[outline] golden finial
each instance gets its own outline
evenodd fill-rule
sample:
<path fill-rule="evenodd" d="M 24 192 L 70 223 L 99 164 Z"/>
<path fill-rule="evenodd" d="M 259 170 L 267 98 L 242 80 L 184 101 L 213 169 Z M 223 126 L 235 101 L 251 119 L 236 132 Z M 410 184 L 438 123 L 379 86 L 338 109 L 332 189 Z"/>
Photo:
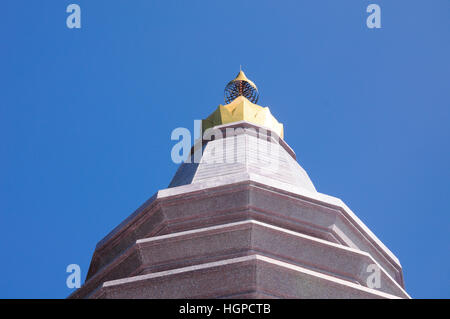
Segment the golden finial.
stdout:
<path fill-rule="evenodd" d="M 239 96 L 243 96 L 253 103 L 257 103 L 259 96 L 258 90 L 256 86 L 252 81 L 247 78 L 245 74 L 242 70 L 240 65 L 240 70 L 236 78 L 229 82 L 226 87 L 224 93 L 225 97 L 225 101 L 228 105 L 230 103 Z"/>

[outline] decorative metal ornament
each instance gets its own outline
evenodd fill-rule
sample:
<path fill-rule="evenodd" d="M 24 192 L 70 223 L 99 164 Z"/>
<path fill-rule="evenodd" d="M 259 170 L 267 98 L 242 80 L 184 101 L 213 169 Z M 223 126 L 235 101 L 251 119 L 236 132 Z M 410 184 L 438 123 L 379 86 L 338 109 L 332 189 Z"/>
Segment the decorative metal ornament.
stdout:
<path fill-rule="evenodd" d="M 255 84 L 247 78 L 242 70 L 241 70 L 235 79 L 229 82 L 225 88 L 224 93 L 226 105 L 230 103 L 235 99 L 240 96 L 244 96 L 251 102 L 255 104 L 257 103 L 259 97 L 259 93 L 257 88 Z"/>

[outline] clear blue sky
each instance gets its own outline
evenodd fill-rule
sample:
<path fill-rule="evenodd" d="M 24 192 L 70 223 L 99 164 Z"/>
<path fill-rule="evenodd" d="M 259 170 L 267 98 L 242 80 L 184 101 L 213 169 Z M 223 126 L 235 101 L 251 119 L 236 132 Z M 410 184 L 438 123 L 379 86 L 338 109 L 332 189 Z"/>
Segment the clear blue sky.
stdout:
<path fill-rule="evenodd" d="M 407 290 L 415 298 L 450 297 L 450 0 L 297 1 L 173 1 L 2 0 L 0 7 L 0 137 L 0 248 L 1 254 L 0 298 L 64 298 L 72 292 L 66 286 L 66 265 L 73 263 L 81 265 L 83 281 L 96 243 L 158 190 L 167 186 L 177 167 L 170 159 L 172 129 L 180 126 L 193 129 L 193 120 L 207 117 L 223 100 L 223 87 L 238 72 L 240 64 L 260 89 L 260 104 L 271 108 L 272 113 L 285 125 L 285 139 L 296 152 L 300 163 L 308 172 L 318 191 L 341 198 L 402 262 Z M 366 27 L 366 7 L 371 3 L 380 4 L 382 11 L 382 29 L 370 30 Z M 80 4 L 82 11 L 82 28 L 78 30 L 66 28 L 66 6 L 71 3 Z"/>

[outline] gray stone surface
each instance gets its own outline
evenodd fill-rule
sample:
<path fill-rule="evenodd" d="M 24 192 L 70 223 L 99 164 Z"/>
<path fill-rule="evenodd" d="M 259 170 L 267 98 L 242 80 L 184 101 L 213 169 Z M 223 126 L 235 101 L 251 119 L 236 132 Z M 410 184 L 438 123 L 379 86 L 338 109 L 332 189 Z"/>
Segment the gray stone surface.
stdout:
<path fill-rule="evenodd" d="M 88 278 L 100 268 L 110 262 L 119 254 L 139 239 L 197 228 L 244 220 L 252 219 L 319 238 L 367 252 L 401 285 L 403 285 L 401 266 L 367 234 L 357 221 L 352 220 L 346 211 L 325 202 L 318 202 L 289 193 L 282 192 L 278 189 L 269 188 L 265 185 L 247 181 L 220 187 L 204 189 L 198 192 L 186 193 L 182 196 L 171 196 L 157 199 L 149 205 L 149 210 L 144 209 L 119 230 L 97 247 L 92 260 Z"/>
<path fill-rule="evenodd" d="M 135 244 L 125 251 L 97 275 L 89 280 L 89 288 L 83 291 L 96 290 L 103 282 L 121 278 L 181 268 L 194 265 L 255 254 L 272 258 L 365 286 L 368 278 L 372 273 L 367 271 L 368 266 L 376 263 L 369 254 L 357 250 L 260 222 L 249 220 L 245 221 L 215 226 L 137 240 Z M 407 298 L 407 294 L 397 282 L 385 272 L 383 268 L 378 266 L 381 271 L 379 291 L 397 295 Z M 79 292 L 77 297 L 87 297 Z"/>
<path fill-rule="evenodd" d="M 252 173 L 268 179 L 272 179 L 304 188 L 310 191 L 315 191 L 315 187 L 304 169 L 297 163 L 294 153 L 283 140 L 279 139 L 275 133 L 270 134 L 266 129 L 262 129 L 256 125 L 245 122 L 239 122 L 232 125 L 222 125 L 215 129 L 221 132 L 222 138 L 217 138 L 207 143 L 204 148 L 200 163 L 195 163 L 194 154 L 190 158 L 189 163 L 183 163 L 178 170 L 168 187 L 173 187 L 207 181 L 222 176 L 227 176 L 235 174 Z M 227 128 L 235 128 L 231 132 Z"/>
<path fill-rule="evenodd" d="M 339 298 L 344 299 L 353 298 L 357 299 L 368 298 L 398 298 L 398 297 L 330 276 L 286 263 L 270 258 L 257 255 L 251 255 L 165 271 L 105 282 L 91 297 L 96 298 L 222 298 L 233 298 L 250 294 L 264 295 L 274 298 Z"/>
<path fill-rule="evenodd" d="M 257 126 L 244 122 L 215 127 L 222 132 L 238 127 L 233 134 L 203 144 L 204 154 L 199 164 L 181 164 L 168 189 L 159 191 L 97 244 L 84 285 L 69 298 L 200 298 L 207 297 L 228 298 L 409 298 L 404 289 L 402 269 L 398 259 L 358 218 L 340 199 L 317 192 L 305 171 L 297 164 L 295 154 L 285 142 L 269 131 L 257 132 Z M 381 288 L 367 288 L 368 266 L 374 264 L 380 269 Z M 269 143 L 274 152 L 267 153 Z"/>

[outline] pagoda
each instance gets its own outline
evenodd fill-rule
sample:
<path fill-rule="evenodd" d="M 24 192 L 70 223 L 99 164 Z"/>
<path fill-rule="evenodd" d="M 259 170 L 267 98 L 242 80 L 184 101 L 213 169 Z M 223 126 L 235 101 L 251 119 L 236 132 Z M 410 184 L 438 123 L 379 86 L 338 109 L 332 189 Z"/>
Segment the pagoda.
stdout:
<path fill-rule="evenodd" d="M 397 258 L 340 199 L 318 192 L 306 172 L 297 161 L 295 153 L 284 140 L 284 127 L 272 114 L 268 107 L 258 105 L 259 93 L 257 87 L 241 70 L 236 78 L 228 83 L 225 89 L 225 103 L 202 121 L 201 136 L 175 174 L 168 187 L 160 190 L 98 243 L 92 258 L 86 280 L 82 287 L 71 294 L 68 298 L 411 298 L 405 291 L 401 264 Z"/>

